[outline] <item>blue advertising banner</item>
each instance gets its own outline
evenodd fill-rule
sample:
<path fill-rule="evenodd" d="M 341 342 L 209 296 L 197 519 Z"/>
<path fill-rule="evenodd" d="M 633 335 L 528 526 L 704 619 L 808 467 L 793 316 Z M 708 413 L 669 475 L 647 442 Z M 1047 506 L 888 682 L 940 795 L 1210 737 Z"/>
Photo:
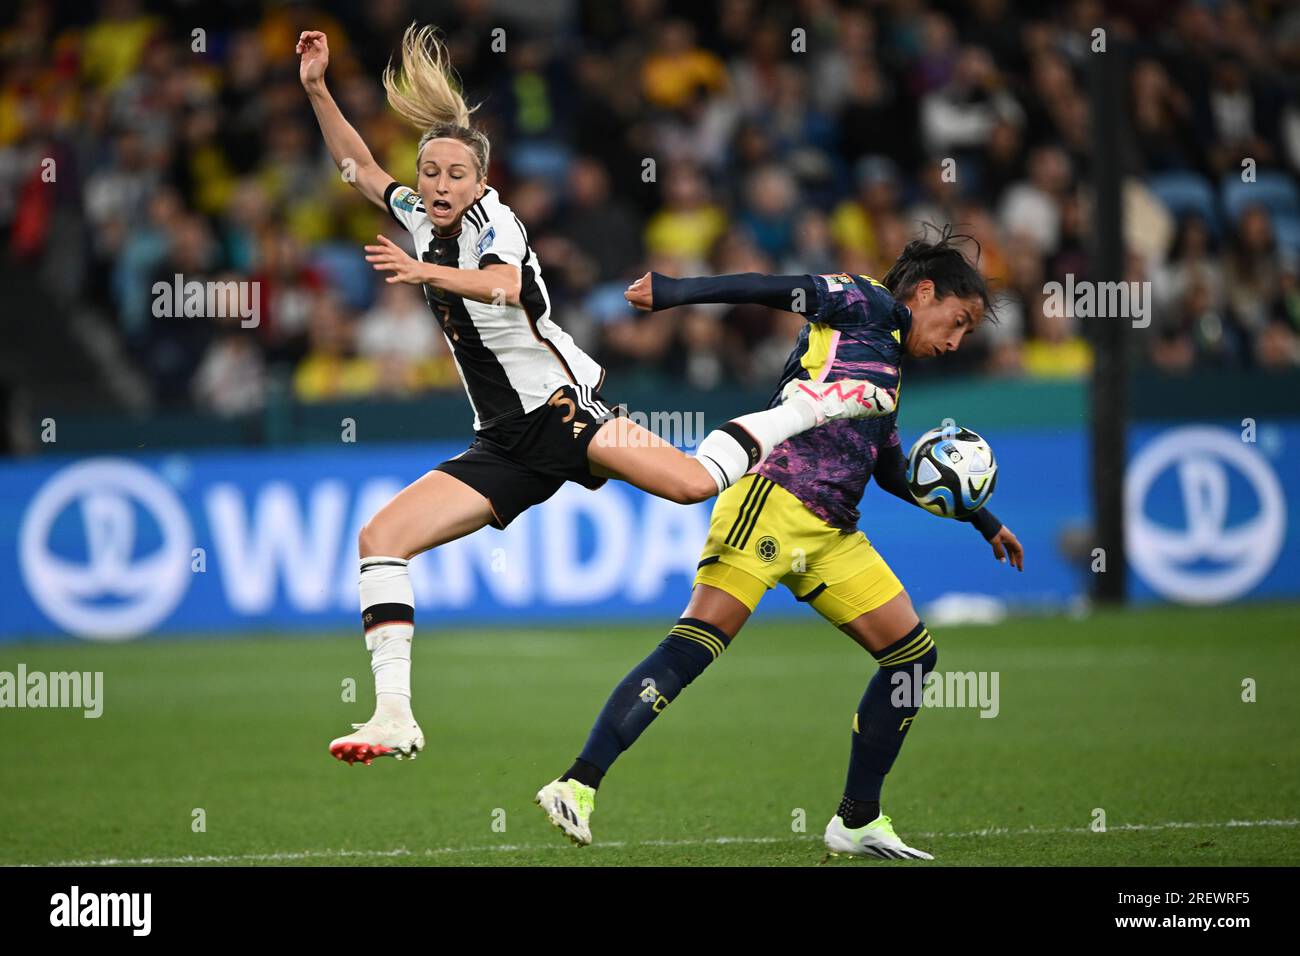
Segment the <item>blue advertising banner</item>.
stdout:
<path fill-rule="evenodd" d="M 1125 478 L 1126 547 L 1131 569 L 1129 595 L 1138 600 L 1157 598 L 1185 604 L 1216 604 L 1248 597 L 1294 597 L 1300 594 L 1300 509 L 1283 484 L 1300 478 L 1300 422 L 1272 423 L 1247 420 L 1215 426 L 1195 424 L 1136 429 L 1130 439 L 1130 456 Z"/>
<path fill-rule="evenodd" d="M 0 466 L 0 641 L 65 637 L 117 641 L 146 635 L 347 628 L 358 624 L 356 544 L 359 529 L 395 492 L 463 445 L 341 446 L 334 448 L 43 459 Z M 707 528 L 710 503 L 683 508 L 614 481 L 595 493 L 572 484 L 501 532 L 488 528 L 411 562 L 420 629 L 468 623 L 522 624 L 550 620 L 674 619 L 685 603 Z M 1134 594 L 1190 602 L 1298 593 L 1300 553 L 1295 507 L 1280 491 L 1281 476 L 1300 474 L 1300 423 L 1260 430 L 1259 441 L 1243 442 L 1240 428 L 1176 427 L 1135 431 L 1129 489 Z M 869 486 L 862 507 L 862 527 L 920 605 L 950 594 L 987 595 L 1016 606 L 1062 606 L 1086 592 L 1088 564 L 1061 556 L 1060 535 L 1090 522 L 1085 434 L 1080 430 L 986 432 L 1001 468 L 991 508 L 1019 535 L 1028 555 L 1023 575 L 993 560 L 989 547 L 970 526 L 938 518 Z M 780 588 L 765 599 L 763 611 L 812 614 Z"/>

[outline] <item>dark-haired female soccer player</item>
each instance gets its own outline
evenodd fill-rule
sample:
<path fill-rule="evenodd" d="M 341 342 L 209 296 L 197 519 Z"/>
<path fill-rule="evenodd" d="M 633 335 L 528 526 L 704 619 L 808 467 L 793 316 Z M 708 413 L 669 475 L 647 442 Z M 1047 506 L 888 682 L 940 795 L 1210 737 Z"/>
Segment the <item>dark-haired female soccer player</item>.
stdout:
<path fill-rule="evenodd" d="M 869 479 L 911 504 L 895 414 L 870 420 L 842 421 L 800 434 L 776 446 L 756 470 L 718 497 L 689 604 L 665 640 L 613 690 L 573 767 L 535 796 L 553 824 L 579 845 L 591 843 L 590 821 L 597 786 L 614 761 L 673 699 L 725 650 L 767 590 L 780 582 L 871 653 L 878 665 L 853 718 L 849 766 L 844 796 L 824 835 L 831 852 L 860 856 L 931 859 L 931 855 L 905 845 L 880 809 L 880 790 L 919 708 L 893 704 L 891 678 L 897 673 L 926 675 L 938 660 L 935 644 L 898 579 L 857 527 L 859 502 Z M 944 232 L 937 241 L 913 240 L 881 282 L 864 276 L 765 276 L 749 274 L 683 279 L 647 274 L 630 287 L 625 296 L 638 308 L 656 310 L 697 302 L 757 303 L 788 310 L 803 297 L 811 314 L 786 365 L 778 393 L 847 379 L 867 380 L 897 395 L 902 357 L 925 358 L 957 349 L 990 308 L 985 280 Z M 985 508 L 968 519 L 992 545 L 994 556 L 1023 570 L 1023 549 L 1013 533 Z"/>
<path fill-rule="evenodd" d="M 373 718 L 330 743 L 330 752 L 341 761 L 369 764 L 377 756 L 414 756 L 426 743 L 409 704 L 414 601 L 407 563 L 416 555 L 490 525 L 502 529 L 526 509 L 549 498 L 568 480 L 595 489 L 613 476 L 668 500 L 686 503 L 708 499 L 738 481 L 780 441 L 826 421 L 890 413 L 893 399 L 868 382 L 821 390 L 797 389 L 774 407 L 733 420 L 705 437 L 692 457 L 608 408 L 599 392 L 605 372 L 552 321 L 547 290 L 523 225 L 488 182 L 489 140 L 470 121 L 471 110 L 452 84 L 448 54 L 431 27 L 410 27 L 403 36 L 400 70 L 387 69 L 382 77 L 390 106 L 422 131 L 416 158 L 416 189 L 402 186 L 381 168 L 326 89 L 324 77 L 329 55 L 325 33 L 305 30 L 299 37 L 300 76 L 333 160 L 352 174 L 347 180 L 412 234 L 416 259 L 385 237 L 365 249 L 375 269 L 392 273 L 385 281 L 420 285 L 445 334 L 474 412 L 475 440 L 467 451 L 441 464 L 403 490 L 367 523 L 360 533 L 360 604 L 377 693 Z"/>

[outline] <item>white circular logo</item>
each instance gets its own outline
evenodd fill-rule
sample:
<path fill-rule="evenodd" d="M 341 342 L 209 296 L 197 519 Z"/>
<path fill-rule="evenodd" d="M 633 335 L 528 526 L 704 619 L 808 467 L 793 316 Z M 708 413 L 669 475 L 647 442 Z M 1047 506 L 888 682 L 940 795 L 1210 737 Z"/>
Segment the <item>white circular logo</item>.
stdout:
<path fill-rule="evenodd" d="M 1286 512 L 1282 490 L 1276 474 L 1265 458 L 1233 432 L 1197 426 L 1170 430 L 1145 446 L 1128 467 L 1125 482 L 1128 559 L 1149 585 L 1162 596 L 1188 604 L 1208 604 L 1232 600 L 1248 593 L 1273 568 L 1285 540 Z M 1146 503 L 1154 483 L 1169 469 L 1175 470 L 1186 522 L 1182 528 L 1155 523 L 1146 513 Z M 1258 512 L 1246 520 L 1229 526 L 1230 468 L 1241 474 L 1252 488 L 1258 501 Z"/>
<path fill-rule="evenodd" d="M 55 474 L 35 495 L 26 512 L 20 532 L 20 567 L 25 584 L 37 605 L 52 621 L 75 635 L 97 640 L 122 640 L 155 627 L 175 609 L 186 589 L 190 576 L 189 560 L 193 537 L 188 518 L 174 490 L 146 468 L 123 459 L 98 459 L 75 464 Z M 50 549 L 56 521 L 76 505 L 84 537 L 84 559 L 75 560 Z M 161 544 L 147 556 L 136 556 L 137 516 L 141 510 L 156 522 Z"/>

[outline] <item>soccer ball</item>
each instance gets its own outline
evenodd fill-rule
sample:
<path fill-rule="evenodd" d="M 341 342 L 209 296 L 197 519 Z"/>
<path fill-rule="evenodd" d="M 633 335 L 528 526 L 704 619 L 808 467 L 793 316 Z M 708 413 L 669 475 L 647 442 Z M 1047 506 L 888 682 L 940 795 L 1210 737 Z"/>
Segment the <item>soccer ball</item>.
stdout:
<path fill-rule="evenodd" d="M 919 505 L 937 515 L 953 518 L 963 517 L 981 509 L 992 496 L 996 482 L 997 464 L 990 446 L 977 434 L 954 424 L 929 430 L 917 440 L 910 450 L 906 477 L 910 493 Z"/>

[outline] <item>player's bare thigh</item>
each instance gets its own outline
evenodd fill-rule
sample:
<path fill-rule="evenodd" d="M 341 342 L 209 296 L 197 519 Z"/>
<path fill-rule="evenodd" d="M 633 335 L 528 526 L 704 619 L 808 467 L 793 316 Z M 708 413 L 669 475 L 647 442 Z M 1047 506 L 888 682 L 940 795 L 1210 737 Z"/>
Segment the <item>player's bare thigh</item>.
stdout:
<path fill-rule="evenodd" d="M 467 535 L 487 525 L 494 516 L 488 499 L 458 479 L 442 471 L 432 470 L 402 490 L 391 500 L 362 528 L 359 538 L 360 557 L 387 556 L 409 559 L 422 552 Z"/>
<path fill-rule="evenodd" d="M 902 591 L 880 607 L 865 613 L 841 626 L 842 630 L 868 651 L 879 652 L 910 632 L 920 622 L 906 591 Z"/>
<path fill-rule="evenodd" d="M 678 503 L 691 503 L 705 500 L 717 494 L 717 485 L 702 464 L 647 429 L 622 416 L 603 423 L 588 446 L 588 457 L 592 473 L 599 477 L 613 477 L 627 482 L 645 491 Z"/>

